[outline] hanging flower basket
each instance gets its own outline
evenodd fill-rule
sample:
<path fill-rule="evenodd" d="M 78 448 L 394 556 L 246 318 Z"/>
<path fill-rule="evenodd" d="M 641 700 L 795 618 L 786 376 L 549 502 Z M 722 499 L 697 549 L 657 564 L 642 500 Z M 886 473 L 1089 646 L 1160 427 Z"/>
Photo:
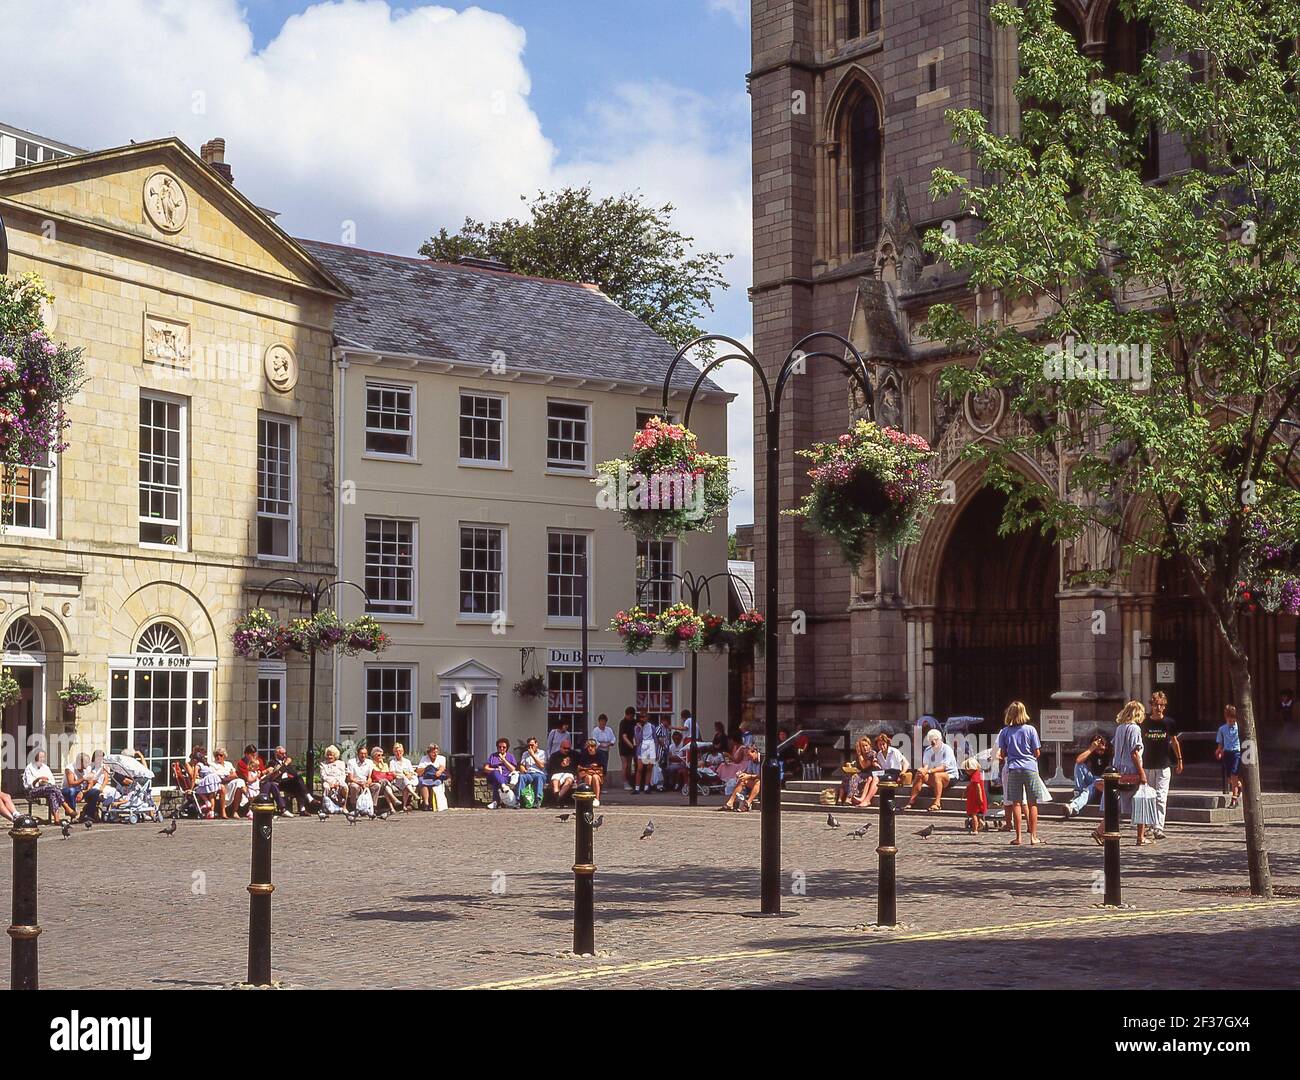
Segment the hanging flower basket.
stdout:
<path fill-rule="evenodd" d="M 287 631 L 271 613 L 263 608 L 254 608 L 236 622 L 231 638 L 236 654 L 242 657 L 253 659 L 262 658 L 280 658 L 288 646 Z"/>
<path fill-rule="evenodd" d="M 313 630 L 317 648 L 323 650 L 331 650 L 339 646 L 343 641 L 348 632 L 348 627 L 341 621 L 333 610 L 327 609 L 319 612 L 312 620 L 314 624 Z"/>
<path fill-rule="evenodd" d="M 514 693 L 522 698 L 530 700 L 546 697 L 548 691 L 547 681 L 540 676 L 534 675 L 517 682 L 514 686 Z"/>
<path fill-rule="evenodd" d="M 72 710 L 89 705 L 99 700 L 102 696 L 102 692 L 83 675 L 79 674 L 74 674 L 69 677 L 67 686 L 57 692 L 66 710 Z"/>
<path fill-rule="evenodd" d="M 856 567 L 873 548 L 894 552 L 919 538 L 921 517 L 938 501 L 940 486 L 932 471 L 934 456 L 925 438 L 860 420 L 834 442 L 818 444 L 799 453 L 814 463 L 809 472 L 813 488 L 798 507 L 783 513 L 803 517 L 811 528 L 837 541 L 845 562 Z"/>
<path fill-rule="evenodd" d="M 343 651 L 348 655 L 356 655 L 363 652 L 381 653 L 391 644 L 392 638 L 383 631 L 373 616 L 363 615 L 347 624 L 342 645 Z"/>
<path fill-rule="evenodd" d="M 61 436 L 70 423 L 64 409 L 87 379 L 80 350 L 54 343 L 32 315 L 42 299 L 50 299 L 37 277 L 30 275 L 17 279 L 0 278 L 0 474 L 21 466 L 47 466 L 50 455 L 65 449 Z"/>
<path fill-rule="evenodd" d="M 608 628 L 618 634 L 627 653 L 634 654 L 644 652 L 651 647 L 658 629 L 658 618 L 638 605 L 626 610 L 617 611 Z"/>
<path fill-rule="evenodd" d="M 12 675 L 8 668 L 0 669 L 0 711 L 17 702 L 21 694 L 21 689 L 17 681 Z"/>
<path fill-rule="evenodd" d="M 672 652 L 684 647 L 692 651 L 698 651 L 705 646 L 705 620 L 686 603 L 677 603 L 666 609 L 659 615 L 658 624 L 665 648 Z"/>
<path fill-rule="evenodd" d="M 1252 515 L 1248 523 L 1246 538 L 1249 543 L 1249 553 L 1244 562 L 1243 576 L 1237 583 L 1238 602 L 1249 614 L 1261 609 L 1268 613 L 1300 615 L 1300 543 L 1294 540 L 1295 528 L 1277 520 L 1277 516 L 1266 511 Z"/>
<path fill-rule="evenodd" d="M 744 611 L 728 624 L 731 648 L 738 652 L 747 652 L 760 649 L 764 638 L 765 620 L 763 614 L 755 609 L 749 609 Z"/>
<path fill-rule="evenodd" d="M 1268 613 L 1279 613 L 1291 615 L 1300 615 L 1300 577 L 1284 572 L 1273 572 L 1252 582 L 1238 581 L 1238 601 L 1248 613 L 1253 614 L 1261 608 Z"/>
<path fill-rule="evenodd" d="M 699 613 L 704 625 L 703 635 L 704 639 L 703 648 L 714 653 L 723 653 L 730 647 L 729 625 L 725 617 L 708 611 Z"/>
<path fill-rule="evenodd" d="M 730 481 L 730 458 L 699 451 L 697 436 L 682 425 L 670 424 L 655 415 L 634 437 L 632 455 L 627 459 L 614 459 L 597 465 L 595 481 L 602 489 L 597 499 L 598 507 L 620 511 L 623 526 L 642 539 L 656 539 L 689 531 L 711 532 L 716 517 L 725 518 L 733 491 Z"/>

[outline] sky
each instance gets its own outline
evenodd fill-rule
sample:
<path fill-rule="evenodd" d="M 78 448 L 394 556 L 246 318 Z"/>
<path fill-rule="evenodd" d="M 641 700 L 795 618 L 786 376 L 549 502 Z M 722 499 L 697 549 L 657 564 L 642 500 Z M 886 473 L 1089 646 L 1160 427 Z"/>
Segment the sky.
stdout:
<path fill-rule="evenodd" d="M 249 0 L 54 0 L 13 0 L 3 0 L 6 39 L 28 45 L 7 51 L 0 72 L 0 120 L 91 150 L 175 134 L 196 149 L 211 137 L 223 136 L 237 185 L 255 204 L 281 212 L 277 222 L 293 235 L 341 243 L 350 233 L 360 247 L 412 255 L 441 226 L 456 231 L 466 215 L 488 220 L 521 214 L 520 197 L 566 185 L 589 184 L 598 195 L 639 191 L 655 204 L 673 203 L 676 224 L 702 248 L 734 255 L 705 328 L 750 341 L 751 255 L 749 112 L 744 78 L 749 62 L 748 0 L 487 0 L 480 7 L 455 3 L 390 5 L 382 0 Z M 729 450 L 737 464 L 731 525 L 752 521 L 752 400 L 748 370 L 726 366 L 717 380 L 740 396 L 729 410 Z"/>

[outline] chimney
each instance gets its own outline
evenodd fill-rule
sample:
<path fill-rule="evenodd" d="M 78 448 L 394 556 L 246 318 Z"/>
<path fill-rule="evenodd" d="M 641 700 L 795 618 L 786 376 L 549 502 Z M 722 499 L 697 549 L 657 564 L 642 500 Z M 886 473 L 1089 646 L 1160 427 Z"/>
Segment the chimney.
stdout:
<path fill-rule="evenodd" d="M 457 265 L 465 266 L 473 268 L 509 272 L 510 268 L 506 263 L 494 257 L 481 257 L 469 255 L 460 255 L 456 261 Z"/>
<path fill-rule="evenodd" d="M 218 173 L 229 183 L 233 183 L 233 175 L 230 166 L 225 163 L 225 139 L 218 137 L 210 140 L 201 147 L 200 154 L 201 159 Z"/>

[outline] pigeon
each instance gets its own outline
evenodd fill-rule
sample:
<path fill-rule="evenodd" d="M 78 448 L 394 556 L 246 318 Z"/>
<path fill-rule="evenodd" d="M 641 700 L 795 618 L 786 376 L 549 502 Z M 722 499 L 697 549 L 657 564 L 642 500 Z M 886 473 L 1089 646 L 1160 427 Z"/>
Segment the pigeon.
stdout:
<path fill-rule="evenodd" d="M 603 824 L 604 818 L 603 814 L 596 817 L 592 824 L 593 829 L 599 828 Z"/>
<path fill-rule="evenodd" d="M 928 839 L 934 832 L 934 825 L 929 825 L 915 833 L 917 836 L 924 839 Z"/>
<path fill-rule="evenodd" d="M 319 820 L 323 822 L 327 821 L 329 817 L 328 813 L 324 810 L 320 810 L 317 815 Z"/>
<path fill-rule="evenodd" d="M 88 830 L 92 827 L 93 823 L 92 819 L 86 818 L 83 823 L 86 829 Z"/>
<path fill-rule="evenodd" d="M 826 825 L 830 828 L 834 829 L 841 828 L 840 824 L 833 814 L 828 812 L 826 821 Z"/>
<path fill-rule="evenodd" d="M 61 833 L 64 839 L 69 838 L 71 834 L 72 825 L 72 821 L 64 821 L 61 825 Z"/>
<path fill-rule="evenodd" d="M 567 822 L 571 816 L 571 813 L 565 813 L 558 816 L 557 820 L 561 822 Z"/>
<path fill-rule="evenodd" d="M 349 811 L 345 815 L 345 819 L 348 821 L 349 825 L 355 825 L 358 817 L 357 813 Z"/>
<path fill-rule="evenodd" d="M 850 838 L 859 839 L 863 838 L 871 827 L 871 823 L 866 823 L 859 828 L 853 831 L 849 834 Z"/>
<path fill-rule="evenodd" d="M 174 816 L 168 825 L 165 829 L 159 830 L 158 834 L 161 835 L 171 836 L 176 833 L 178 825 L 178 819 Z"/>
<path fill-rule="evenodd" d="M 643 840 L 647 838 L 652 837 L 655 831 L 655 827 L 653 821 L 649 820 L 639 839 Z"/>
<path fill-rule="evenodd" d="M 375 820 L 386 821 L 390 815 L 390 811 L 384 811 L 375 816 Z"/>

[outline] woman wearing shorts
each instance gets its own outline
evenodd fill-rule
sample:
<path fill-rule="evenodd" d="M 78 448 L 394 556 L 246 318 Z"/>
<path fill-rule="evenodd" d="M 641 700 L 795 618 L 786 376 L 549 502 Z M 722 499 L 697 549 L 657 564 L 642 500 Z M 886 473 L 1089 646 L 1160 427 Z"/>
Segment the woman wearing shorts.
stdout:
<path fill-rule="evenodd" d="M 1015 835 L 1011 843 L 1016 846 L 1022 844 L 1022 803 L 1027 803 L 1029 844 L 1036 845 L 1046 843 L 1037 835 L 1038 807 L 1039 801 L 1050 801 L 1050 797 L 1038 771 L 1038 758 L 1041 752 L 1041 741 L 1035 727 L 1029 723 L 1026 707 L 1020 701 L 1013 701 L 1007 708 L 1004 718 L 1004 726 L 998 737 L 998 760 L 1006 765 L 1004 802 L 1011 805 Z"/>

